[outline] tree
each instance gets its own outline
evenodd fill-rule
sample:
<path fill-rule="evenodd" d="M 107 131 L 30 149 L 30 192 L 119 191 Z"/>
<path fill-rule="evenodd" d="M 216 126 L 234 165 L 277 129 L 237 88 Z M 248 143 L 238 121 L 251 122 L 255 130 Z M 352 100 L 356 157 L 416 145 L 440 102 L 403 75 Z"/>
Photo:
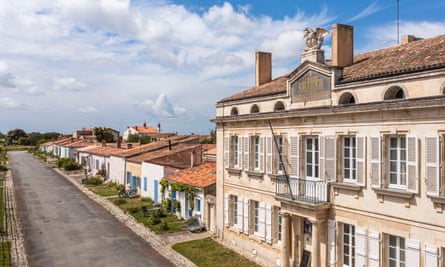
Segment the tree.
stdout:
<path fill-rule="evenodd" d="M 135 143 L 139 142 L 139 135 L 135 134 L 130 134 L 127 139 L 127 142 Z"/>
<path fill-rule="evenodd" d="M 104 140 L 107 142 L 114 142 L 114 136 L 112 131 L 110 128 L 100 127 L 95 127 L 94 130 L 94 134 L 96 137 L 97 141 L 101 142 Z"/>
<path fill-rule="evenodd" d="M 16 129 L 9 131 L 7 134 L 7 136 L 13 140 L 17 140 L 21 137 L 27 137 L 27 135 L 25 131 L 21 129 Z"/>
<path fill-rule="evenodd" d="M 216 132 L 213 128 L 211 131 L 210 129 L 210 134 L 208 135 L 211 135 L 207 138 L 201 141 L 201 144 L 216 144 Z"/>

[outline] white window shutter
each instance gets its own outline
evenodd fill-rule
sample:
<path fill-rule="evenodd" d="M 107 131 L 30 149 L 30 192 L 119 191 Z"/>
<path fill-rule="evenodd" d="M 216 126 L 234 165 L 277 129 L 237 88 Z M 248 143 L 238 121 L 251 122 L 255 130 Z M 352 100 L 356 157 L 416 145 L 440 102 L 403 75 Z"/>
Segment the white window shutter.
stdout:
<path fill-rule="evenodd" d="M 424 154 L 425 161 L 425 167 L 426 191 L 427 195 L 434 196 L 438 196 L 440 192 L 440 150 L 440 146 L 439 139 L 437 135 L 433 136 L 425 136 L 425 156 Z"/>
<path fill-rule="evenodd" d="M 420 266 L 420 242 L 416 240 L 407 240 L 406 247 L 406 266 L 409 267 L 416 267 Z"/>
<path fill-rule="evenodd" d="M 377 188 L 381 186 L 381 140 L 380 136 L 378 137 L 370 137 L 370 172 L 371 186 L 375 188 Z"/>
<path fill-rule="evenodd" d="M 266 173 L 269 174 L 273 173 L 273 144 L 273 140 L 272 136 L 267 136 L 266 139 Z"/>
<path fill-rule="evenodd" d="M 265 152 L 264 154 L 265 139 L 264 137 L 260 137 L 259 140 L 259 168 L 260 172 L 264 172 L 264 164 Z"/>
<path fill-rule="evenodd" d="M 238 162 L 239 160 L 238 164 L 238 168 L 241 169 L 242 169 L 243 165 L 241 164 L 243 163 L 242 154 L 243 150 L 242 149 L 242 142 L 243 144 L 242 139 L 244 139 L 240 136 L 238 136 Z"/>
<path fill-rule="evenodd" d="M 224 201 L 224 224 L 227 228 L 229 225 L 229 198 L 230 198 L 229 194 L 225 194 Z"/>
<path fill-rule="evenodd" d="M 355 233 L 356 249 L 355 248 L 356 256 L 356 266 L 367 266 L 367 250 L 368 252 L 367 245 L 367 229 L 356 226 L 355 229 L 356 229 Z"/>
<path fill-rule="evenodd" d="M 249 136 L 245 136 L 243 139 L 243 151 L 244 149 L 243 156 L 243 162 L 244 170 L 248 171 L 249 169 L 249 155 L 250 151 L 249 148 L 250 142 L 250 138 Z"/>
<path fill-rule="evenodd" d="M 325 180 L 325 136 L 320 136 L 318 137 L 319 141 L 319 175 L 320 179 Z"/>
<path fill-rule="evenodd" d="M 266 239 L 267 243 L 271 244 L 272 242 L 272 207 L 270 204 L 266 204 Z"/>
<path fill-rule="evenodd" d="M 230 148 L 230 137 L 228 136 L 225 137 L 224 150 L 224 168 L 229 168 L 229 160 L 230 156 L 229 152 Z"/>
<path fill-rule="evenodd" d="M 336 181 L 336 166 L 337 162 L 336 155 L 336 136 L 325 136 L 324 143 L 324 154 L 325 158 L 324 167 L 324 177 L 325 181 L 329 181 L 334 182 Z"/>
<path fill-rule="evenodd" d="M 265 234 L 266 226 L 265 220 L 266 218 L 266 210 L 265 203 L 261 202 L 259 204 L 259 210 L 258 214 L 259 218 L 258 223 L 258 233 L 261 240 L 265 240 L 266 232 Z"/>
<path fill-rule="evenodd" d="M 237 209 L 237 228 L 239 232 L 242 232 L 243 230 L 243 199 L 239 197 L 238 196 Z"/>
<path fill-rule="evenodd" d="M 336 224 L 335 220 L 330 220 L 329 218 L 328 223 L 328 256 L 329 261 L 328 263 L 330 267 L 335 267 L 336 265 Z"/>
<path fill-rule="evenodd" d="M 418 167 L 418 140 L 416 135 L 408 135 L 407 138 L 407 175 L 408 191 L 416 193 L 418 193 L 419 174 Z"/>
<path fill-rule="evenodd" d="M 290 154 L 290 176 L 297 177 L 299 177 L 299 140 L 298 136 L 290 136 L 290 146 L 289 150 Z"/>
<path fill-rule="evenodd" d="M 368 234 L 369 240 L 369 248 L 368 252 L 369 258 L 369 267 L 379 267 L 380 257 L 380 239 L 379 232 L 369 230 L 369 236 Z"/>
<path fill-rule="evenodd" d="M 425 250 L 424 266 L 427 267 L 437 267 L 439 266 L 438 259 L 438 248 L 434 246 L 429 245 L 425 245 L 424 252 Z"/>
<path fill-rule="evenodd" d="M 244 199 L 243 202 L 243 230 L 246 235 L 250 234 L 249 233 L 249 214 L 250 216 L 249 207 L 249 199 Z"/>
<path fill-rule="evenodd" d="M 365 186 L 366 182 L 366 138 L 363 136 L 357 136 L 356 139 L 357 150 L 356 151 L 356 164 L 357 170 L 356 168 L 357 174 L 356 172 L 357 178 L 356 180 L 358 185 Z"/>

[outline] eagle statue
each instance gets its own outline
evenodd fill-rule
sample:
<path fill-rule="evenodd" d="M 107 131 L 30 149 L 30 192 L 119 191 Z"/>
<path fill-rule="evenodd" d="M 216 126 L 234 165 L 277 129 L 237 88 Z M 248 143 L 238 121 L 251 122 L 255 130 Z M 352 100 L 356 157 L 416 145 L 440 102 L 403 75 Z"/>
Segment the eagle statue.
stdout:
<path fill-rule="evenodd" d="M 326 29 L 318 27 L 315 30 L 315 31 L 311 28 L 305 28 L 305 32 L 304 39 L 306 43 L 306 46 L 305 51 L 315 50 L 319 50 L 321 48 L 324 39 L 329 33 Z"/>

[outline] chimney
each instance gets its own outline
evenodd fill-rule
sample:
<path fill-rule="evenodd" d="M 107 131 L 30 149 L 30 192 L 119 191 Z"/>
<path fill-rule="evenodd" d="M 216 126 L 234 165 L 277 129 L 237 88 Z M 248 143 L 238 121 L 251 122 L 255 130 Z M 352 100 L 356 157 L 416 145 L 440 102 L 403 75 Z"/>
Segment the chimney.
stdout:
<path fill-rule="evenodd" d="M 194 148 L 191 152 L 191 167 L 195 166 L 194 165 L 194 161 L 195 151 Z"/>
<path fill-rule="evenodd" d="M 420 40 L 423 40 L 423 38 L 420 38 L 413 35 L 407 35 L 402 37 L 402 41 L 401 43 L 402 45 L 405 44 Z"/>
<path fill-rule="evenodd" d="M 340 24 L 333 24 L 332 27 L 332 65 L 338 67 L 344 67 L 353 64 L 353 27 L 348 25 Z"/>
<path fill-rule="evenodd" d="M 102 142 L 102 147 L 105 147 L 106 145 L 106 140 L 102 140 L 101 144 Z"/>
<path fill-rule="evenodd" d="M 168 149 L 171 150 L 172 150 L 172 147 L 171 140 L 168 140 Z"/>
<path fill-rule="evenodd" d="M 263 52 L 257 51 L 256 54 L 256 86 L 259 86 L 271 81 L 272 75 L 272 64 L 271 62 L 272 54 L 267 52 Z"/>
<path fill-rule="evenodd" d="M 117 148 L 121 148 L 121 143 L 120 139 L 118 139 L 117 144 Z"/>
<path fill-rule="evenodd" d="M 127 148 L 130 149 L 132 148 L 132 144 L 128 143 L 130 144 L 127 144 Z"/>

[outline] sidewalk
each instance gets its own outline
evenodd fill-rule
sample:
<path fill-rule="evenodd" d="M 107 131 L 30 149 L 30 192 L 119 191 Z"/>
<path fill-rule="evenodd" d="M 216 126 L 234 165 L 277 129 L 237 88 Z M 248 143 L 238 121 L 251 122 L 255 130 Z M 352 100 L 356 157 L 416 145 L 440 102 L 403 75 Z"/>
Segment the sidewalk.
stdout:
<path fill-rule="evenodd" d="M 159 235 L 154 234 L 142 224 L 137 222 L 132 216 L 126 214 L 118 207 L 113 204 L 104 197 L 97 195 L 81 184 L 77 177 L 72 177 L 55 168 L 53 169 L 67 179 L 81 191 L 86 195 L 111 213 L 118 220 L 143 239 L 147 241 L 155 250 L 175 264 L 175 265 L 189 267 L 197 266 L 183 256 L 179 254 L 170 247 L 174 244 L 187 241 L 200 239 L 213 236 L 212 234 L 207 232 L 199 233 L 181 232 Z"/>

